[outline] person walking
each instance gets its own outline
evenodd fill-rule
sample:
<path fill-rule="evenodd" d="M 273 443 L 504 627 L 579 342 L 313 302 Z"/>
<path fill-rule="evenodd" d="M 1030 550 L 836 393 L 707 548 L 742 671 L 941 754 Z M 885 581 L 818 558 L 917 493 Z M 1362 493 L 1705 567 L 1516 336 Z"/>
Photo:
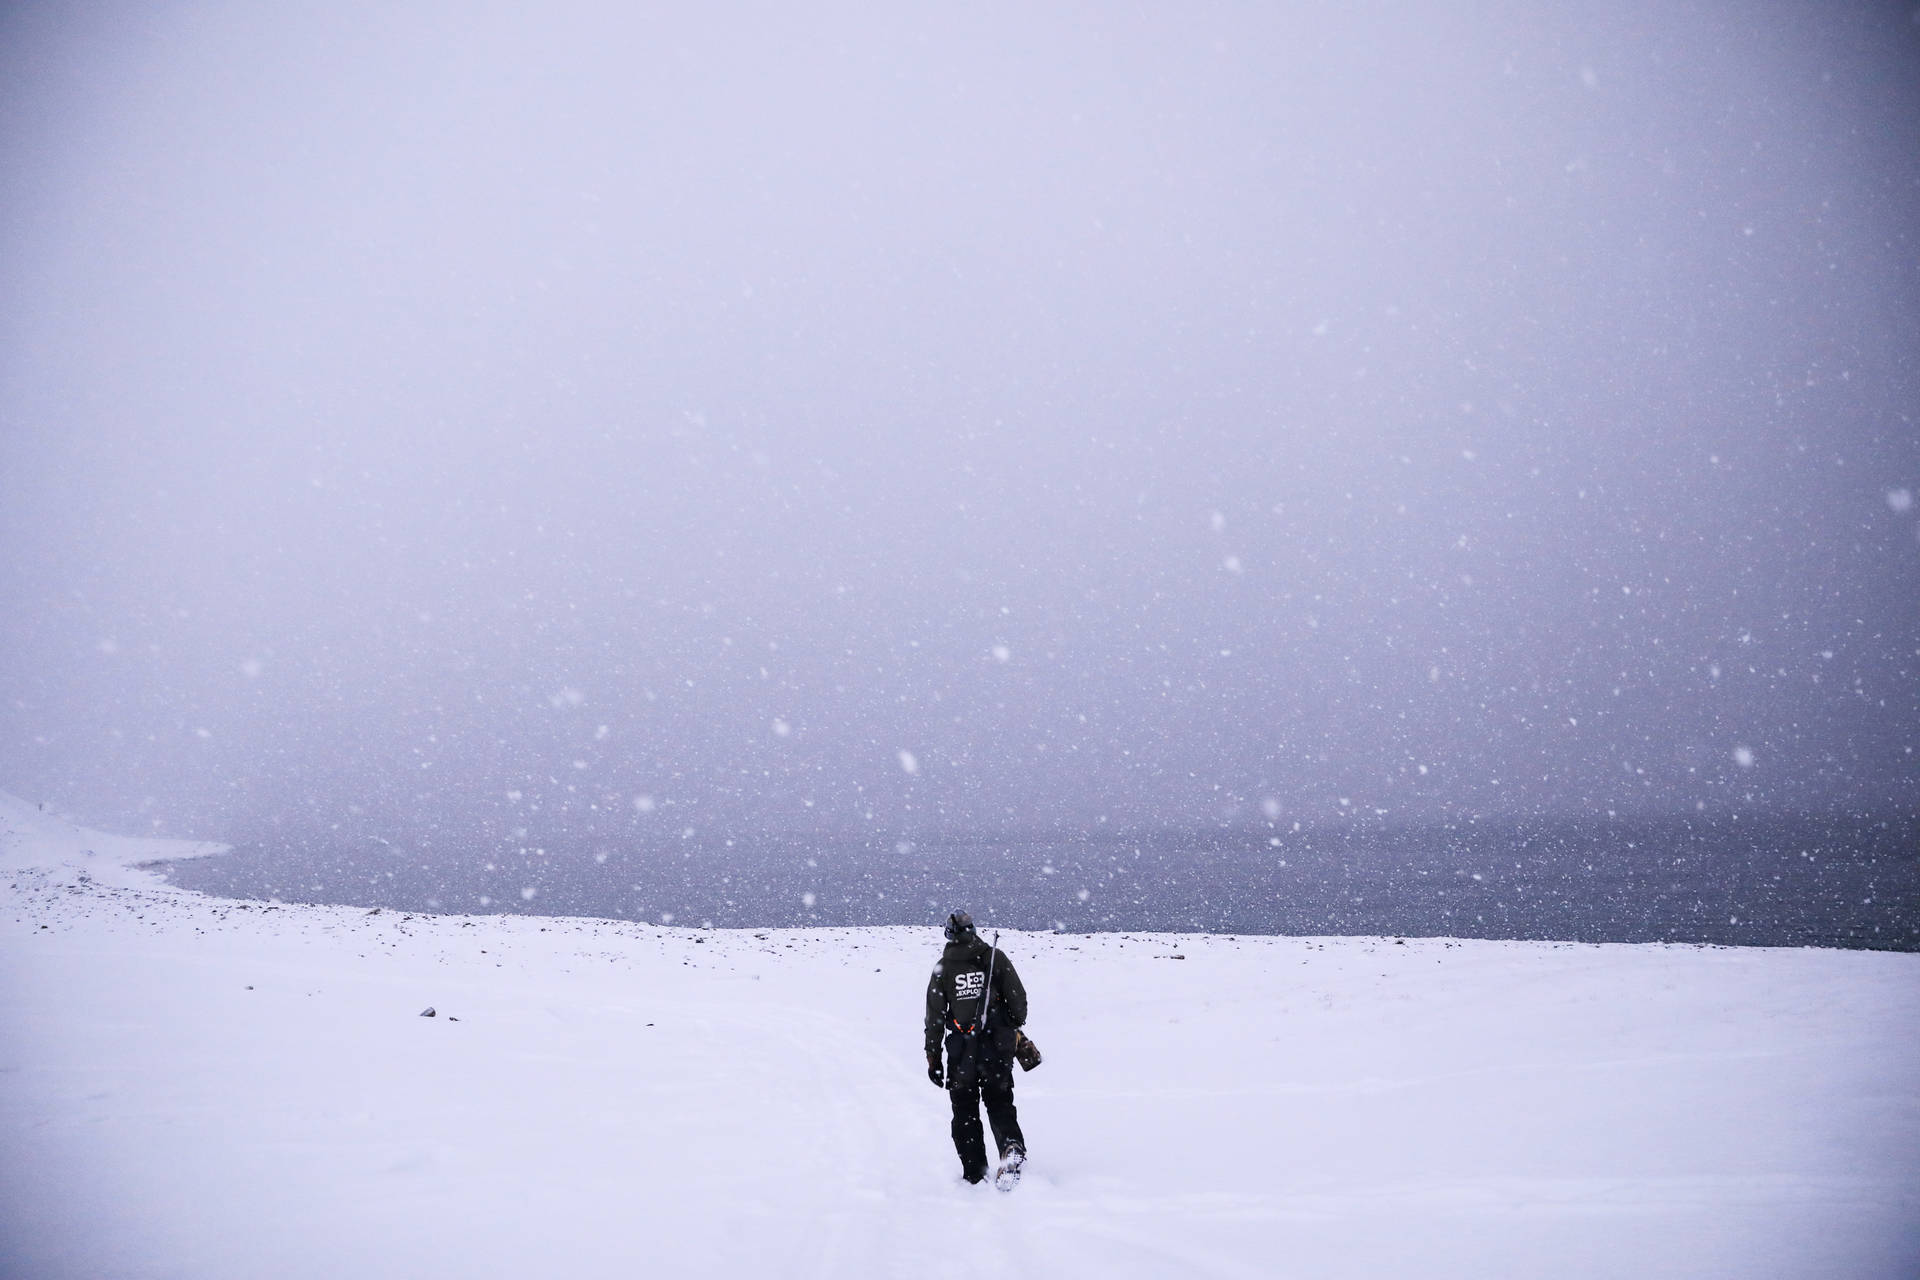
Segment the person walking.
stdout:
<path fill-rule="evenodd" d="M 946 943 L 925 995 L 924 1040 L 930 1080 L 948 1092 L 952 1109 L 951 1133 L 966 1182 L 979 1184 L 989 1172 L 979 1111 L 983 1101 L 1000 1159 L 994 1182 L 1005 1191 L 1017 1183 L 1027 1155 L 1014 1101 L 1012 1069 L 1020 1027 L 1027 1021 L 1027 993 L 1008 958 L 979 937 L 971 916 L 958 910 L 946 920 Z M 944 1072 L 941 1053 L 943 1040 L 946 1052 Z"/>

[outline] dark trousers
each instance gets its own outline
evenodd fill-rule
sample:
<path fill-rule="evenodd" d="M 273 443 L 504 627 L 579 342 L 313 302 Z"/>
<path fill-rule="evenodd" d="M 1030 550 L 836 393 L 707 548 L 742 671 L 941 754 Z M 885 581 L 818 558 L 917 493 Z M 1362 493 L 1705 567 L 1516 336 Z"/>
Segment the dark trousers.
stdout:
<path fill-rule="evenodd" d="M 951 1135 L 968 1181 L 977 1181 L 986 1176 L 988 1169 L 979 1110 L 983 1101 L 998 1151 L 1003 1158 L 1014 1147 L 1026 1150 L 1015 1107 L 1011 1063 L 987 1063 L 977 1081 L 963 1087 L 949 1088 L 952 1110 Z"/>

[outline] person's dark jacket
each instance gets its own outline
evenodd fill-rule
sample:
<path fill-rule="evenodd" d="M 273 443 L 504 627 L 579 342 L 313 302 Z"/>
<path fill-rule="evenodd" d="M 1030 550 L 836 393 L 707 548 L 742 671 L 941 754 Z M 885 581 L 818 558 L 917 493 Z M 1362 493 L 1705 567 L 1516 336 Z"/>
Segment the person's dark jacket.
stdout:
<path fill-rule="evenodd" d="M 999 953 L 975 933 L 947 944 L 934 970 L 927 990 L 924 1029 L 925 1050 L 930 1059 L 938 1055 L 944 1034 L 979 1032 L 974 1038 L 994 1057 L 1007 1058 L 1014 1052 L 1015 1032 L 1027 1018 L 1027 995 L 1014 967 L 1003 952 Z M 985 999 L 989 967 L 991 971 L 991 1001 Z M 986 1008 L 986 1026 L 978 1026 L 982 1005 Z"/>

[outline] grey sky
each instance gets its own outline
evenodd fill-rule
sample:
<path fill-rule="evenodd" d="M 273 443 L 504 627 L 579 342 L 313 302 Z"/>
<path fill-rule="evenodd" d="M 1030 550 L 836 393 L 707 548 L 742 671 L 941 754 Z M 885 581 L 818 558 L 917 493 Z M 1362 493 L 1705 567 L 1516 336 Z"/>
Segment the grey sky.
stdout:
<path fill-rule="evenodd" d="M 294 814 L 454 831 L 927 831 L 1006 825 L 1180 824 L 1769 804 L 1911 808 L 1920 798 L 1920 446 L 1914 420 L 1920 331 L 1920 29 L 1904 5 L 1515 5 L 643 6 L 14 6 L 0 35 L 0 785 L 120 822 L 137 813 L 207 836 Z"/>

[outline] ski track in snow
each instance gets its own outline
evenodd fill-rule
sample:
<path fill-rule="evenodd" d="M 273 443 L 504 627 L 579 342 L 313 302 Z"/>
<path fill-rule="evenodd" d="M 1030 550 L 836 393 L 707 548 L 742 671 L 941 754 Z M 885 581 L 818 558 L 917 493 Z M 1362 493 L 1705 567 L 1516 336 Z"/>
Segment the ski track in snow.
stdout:
<path fill-rule="evenodd" d="M 1014 1194 L 960 1184 L 942 1095 L 924 1080 L 919 1005 L 940 937 L 930 928 L 699 931 L 599 920 L 445 916 L 216 900 L 159 885 L 128 864 L 181 849 L 85 832 L 0 796 L 0 1025 L 1 1274 L 41 1276 L 923 1275 L 931 1265 L 1058 1276 L 1911 1276 L 1920 1272 L 1920 956 L 1854 952 L 1406 940 L 1006 934 L 1002 941 L 1033 995 L 1032 1031 L 1047 1057 L 1016 1094 L 1034 1156 Z"/>

